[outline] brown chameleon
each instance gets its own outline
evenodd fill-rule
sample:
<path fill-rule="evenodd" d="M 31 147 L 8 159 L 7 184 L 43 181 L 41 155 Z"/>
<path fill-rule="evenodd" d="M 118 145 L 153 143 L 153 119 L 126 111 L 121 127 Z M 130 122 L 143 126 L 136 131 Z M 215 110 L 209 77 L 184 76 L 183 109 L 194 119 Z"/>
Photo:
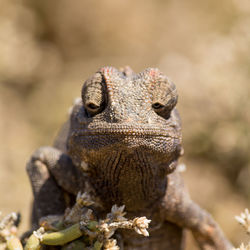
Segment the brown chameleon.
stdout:
<path fill-rule="evenodd" d="M 205 249 L 228 250 L 233 247 L 224 236 L 220 228 L 210 215 L 191 200 L 185 188 L 180 173 L 176 169 L 179 156 L 183 153 L 182 145 L 181 124 L 179 116 L 175 107 L 178 99 L 176 87 L 162 72 L 154 68 L 149 68 L 136 75 L 129 67 L 120 70 L 110 67 L 103 67 L 85 82 L 83 86 L 81 99 L 76 102 L 71 112 L 70 118 L 54 147 L 42 147 L 33 154 L 27 166 L 34 194 L 33 223 L 37 223 L 38 219 L 46 215 L 63 213 L 68 204 L 65 199 L 65 192 L 75 197 L 79 190 L 84 192 L 87 182 L 92 187 L 96 196 L 103 204 L 103 210 L 96 213 L 108 212 L 113 204 L 125 205 L 128 217 L 144 216 L 152 220 L 149 230 L 150 237 L 144 237 L 121 229 L 120 234 L 123 238 L 119 242 L 121 249 L 146 249 L 154 250 L 169 249 L 174 250 L 185 249 L 185 229 L 191 230 L 200 248 Z"/>

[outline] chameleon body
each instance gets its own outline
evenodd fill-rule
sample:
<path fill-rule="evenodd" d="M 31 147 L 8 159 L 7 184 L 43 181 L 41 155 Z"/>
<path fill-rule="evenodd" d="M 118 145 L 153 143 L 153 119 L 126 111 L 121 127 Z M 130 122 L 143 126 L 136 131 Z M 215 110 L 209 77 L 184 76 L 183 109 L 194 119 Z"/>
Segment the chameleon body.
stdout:
<path fill-rule="evenodd" d="M 180 173 L 176 169 L 179 156 L 183 153 L 182 145 L 181 124 L 178 112 L 175 107 L 178 99 L 175 85 L 162 72 L 154 68 L 149 68 L 136 75 L 129 67 L 119 71 L 112 67 L 104 67 L 99 70 L 83 84 L 81 99 L 76 102 L 72 110 L 69 121 L 65 126 L 65 132 L 59 136 L 54 147 L 42 147 L 33 154 L 27 166 L 28 173 L 31 181 L 34 195 L 33 222 L 37 223 L 38 219 L 45 215 L 63 213 L 67 205 L 64 195 L 65 191 L 75 198 L 78 191 L 84 192 L 87 184 L 91 186 L 95 195 L 102 202 L 102 209 L 96 213 L 102 214 L 109 211 L 112 205 L 125 205 L 128 217 L 145 216 L 152 221 L 149 230 L 150 237 L 144 237 L 133 232 L 120 230 L 121 239 L 119 242 L 121 249 L 177 249 L 185 249 L 185 229 L 191 230 L 200 248 L 206 249 L 228 250 L 232 247 L 213 218 L 204 210 L 191 200 L 185 188 Z"/>

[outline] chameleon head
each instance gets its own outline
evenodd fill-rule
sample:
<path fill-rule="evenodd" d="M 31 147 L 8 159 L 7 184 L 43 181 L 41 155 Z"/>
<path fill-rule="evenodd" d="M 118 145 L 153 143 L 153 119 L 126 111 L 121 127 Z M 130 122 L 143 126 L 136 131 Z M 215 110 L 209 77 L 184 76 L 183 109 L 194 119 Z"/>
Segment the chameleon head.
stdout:
<path fill-rule="evenodd" d="M 82 161 L 89 163 L 98 160 L 100 161 L 108 155 L 116 154 L 117 151 L 121 151 L 131 156 L 136 153 L 143 152 L 153 157 L 154 162 L 161 164 L 169 164 L 177 159 L 181 152 L 181 128 L 179 116 L 175 108 L 178 97 L 175 85 L 162 73 L 157 69 L 149 68 L 138 74 L 133 73 L 127 74 L 112 67 L 103 67 L 84 83 L 82 90 L 82 102 L 74 108 L 71 117 L 71 127 L 68 139 L 68 150 L 74 162 L 79 165 Z"/>

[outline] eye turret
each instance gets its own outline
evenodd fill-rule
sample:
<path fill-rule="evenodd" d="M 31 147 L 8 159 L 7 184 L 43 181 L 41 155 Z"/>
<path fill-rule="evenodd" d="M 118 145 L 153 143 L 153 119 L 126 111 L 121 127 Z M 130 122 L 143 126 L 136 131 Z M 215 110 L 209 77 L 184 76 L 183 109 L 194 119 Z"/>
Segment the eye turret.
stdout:
<path fill-rule="evenodd" d="M 96 74 L 85 82 L 82 89 L 82 97 L 83 105 L 88 116 L 92 117 L 100 113 L 105 109 L 106 103 L 105 88 L 104 90 L 103 78 L 101 74 L 102 73 L 97 72 Z"/>
<path fill-rule="evenodd" d="M 178 97 L 176 89 L 175 84 L 171 82 L 168 78 L 164 77 L 163 79 L 158 79 L 156 83 L 156 85 L 153 90 L 153 96 L 152 107 L 157 114 L 162 117 L 166 119 L 168 119 L 170 115 L 171 112 L 177 103 Z"/>

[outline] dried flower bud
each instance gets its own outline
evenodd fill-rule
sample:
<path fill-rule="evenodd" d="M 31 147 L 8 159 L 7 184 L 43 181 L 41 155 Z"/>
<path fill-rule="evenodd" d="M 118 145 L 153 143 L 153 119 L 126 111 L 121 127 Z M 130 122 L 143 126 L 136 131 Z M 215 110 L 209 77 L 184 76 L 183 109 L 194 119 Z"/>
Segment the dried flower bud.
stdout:
<path fill-rule="evenodd" d="M 109 220 L 116 221 L 124 221 L 127 219 L 123 216 L 127 213 L 125 212 L 124 211 L 125 205 L 121 206 L 120 207 L 115 204 L 116 205 L 113 205 L 111 209 L 111 213 L 108 214 L 107 217 Z"/>
<path fill-rule="evenodd" d="M 244 212 L 239 215 L 241 216 L 235 216 L 235 219 L 245 228 L 246 232 L 250 234 L 250 214 L 248 209 L 244 209 L 246 210 Z"/>
<path fill-rule="evenodd" d="M 115 228 L 110 227 L 107 223 L 103 221 L 104 222 L 100 222 L 99 226 L 98 226 L 100 231 L 104 233 L 104 237 L 107 239 L 111 237 L 114 233 L 115 232 Z"/>
<path fill-rule="evenodd" d="M 239 248 L 234 248 L 231 250 L 250 250 L 250 243 L 246 246 L 242 243 Z"/>
<path fill-rule="evenodd" d="M 82 195 L 81 192 L 78 192 L 77 196 L 76 201 L 77 204 L 83 207 L 86 206 L 90 206 L 94 204 L 94 202 L 89 194 L 90 193 L 84 192 Z"/>
<path fill-rule="evenodd" d="M 38 230 L 34 231 L 33 230 L 33 235 L 38 239 L 40 240 L 38 241 L 42 241 L 44 232 L 45 232 L 45 229 L 42 227 L 41 226 Z"/>
<path fill-rule="evenodd" d="M 148 224 L 152 221 L 150 220 L 149 220 L 145 217 L 138 217 L 133 220 L 133 226 L 135 231 L 139 234 L 141 234 L 145 236 L 149 236 L 149 234 L 147 230 L 145 229 L 147 229 L 149 225 Z"/>
<path fill-rule="evenodd" d="M 108 239 L 107 241 L 106 239 L 104 246 L 104 250 L 118 250 L 120 249 L 117 244 L 117 241 L 114 239 Z"/>

